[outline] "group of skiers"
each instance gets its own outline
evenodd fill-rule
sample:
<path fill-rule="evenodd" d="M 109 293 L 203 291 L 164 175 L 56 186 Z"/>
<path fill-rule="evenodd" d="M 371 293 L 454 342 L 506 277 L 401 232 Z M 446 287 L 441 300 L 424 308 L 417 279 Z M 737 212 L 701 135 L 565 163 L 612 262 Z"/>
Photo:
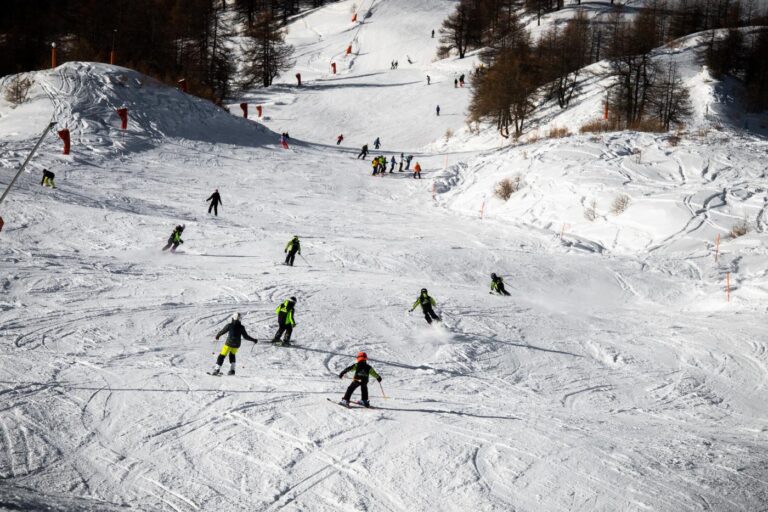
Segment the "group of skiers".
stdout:
<path fill-rule="evenodd" d="M 387 170 L 387 166 L 389 163 L 389 173 L 394 173 L 395 166 L 398 166 L 398 172 L 410 171 L 410 166 L 413 159 L 413 155 L 405 155 L 401 152 L 400 156 L 400 160 L 398 163 L 396 155 L 392 155 L 389 161 L 382 155 L 375 157 L 371 162 L 373 176 L 386 174 Z M 367 145 L 364 145 L 358 158 L 366 156 L 368 151 Z M 421 168 L 417 161 L 414 171 L 414 178 L 416 174 L 420 174 Z"/>

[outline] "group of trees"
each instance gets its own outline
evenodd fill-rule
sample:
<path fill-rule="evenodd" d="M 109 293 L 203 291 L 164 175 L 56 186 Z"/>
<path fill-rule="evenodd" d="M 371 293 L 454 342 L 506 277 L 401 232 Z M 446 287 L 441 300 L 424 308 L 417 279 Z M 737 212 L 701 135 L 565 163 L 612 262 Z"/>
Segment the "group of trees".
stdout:
<path fill-rule="evenodd" d="M 767 19 L 758 17 L 755 0 L 681 0 L 674 4 L 658 0 L 650 1 L 632 17 L 625 16 L 622 6 L 616 5 L 609 17 L 590 21 L 582 11 L 576 10 L 574 17 L 563 24 L 555 24 L 534 41 L 519 19 L 521 3 L 517 0 L 462 0 L 442 25 L 439 52 L 443 57 L 455 51 L 461 59 L 468 51 L 479 50 L 484 66 L 474 77 L 475 87 L 470 108 L 470 120 L 494 122 L 503 136 L 520 135 L 526 121 L 543 100 L 556 100 L 560 108 L 566 108 L 578 90 L 584 67 L 601 59 L 609 61 L 603 76 L 611 78 L 608 97 L 612 123 L 617 127 L 655 126 L 666 130 L 689 114 L 689 101 L 677 67 L 672 61 L 663 63 L 653 55 L 654 49 L 680 36 L 706 29 L 736 27 L 749 23 L 765 23 Z M 765 90 L 768 86 L 768 59 L 764 58 L 768 49 L 768 34 L 761 32 L 746 41 L 741 31 L 733 29 L 726 39 L 713 37 L 706 59 L 715 73 L 735 75 L 745 82 L 752 108 L 766 108 Z M 523 5 L 537 12 L 564 8 L 563 0 L 525 0 Z"/>
<path fill-rule="evenodd" d="M 222 0 L 56 0 L 6 0 L 3 4 L 3 15 L 0 19 L 0 76 L 20 72 L 44 68 L 49 65 L 50 45 L 57 42 L 60 62 L 75 60 L 108 62 L 111 50 L 115 49 L 117 64 L 136 69 L 168 83 L 174 83 L 181 78 L 186 79 L 190 92 L 217 101 L 227 96 L 234 86 L 245 84 L 270 85 L 275 76 L 290 65 L 290 47 L 283 42 L 283 27 L 288 17 L 305 9 L 320 6 L 328 0 L 237 0 L 233 3 Z M 241 36 L 246 61 L 238 65 L 232 41 L 233 36 Z"/>

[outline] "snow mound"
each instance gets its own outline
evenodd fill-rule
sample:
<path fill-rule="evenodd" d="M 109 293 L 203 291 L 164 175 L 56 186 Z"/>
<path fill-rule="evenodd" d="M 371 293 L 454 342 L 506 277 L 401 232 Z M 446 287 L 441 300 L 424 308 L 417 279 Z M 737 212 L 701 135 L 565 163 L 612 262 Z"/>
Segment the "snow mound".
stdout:
<path fill-rule="evenodd" d="M 87 147 L 96 152 L 115 150 L 141 150 L 164 138 L 173 138 L 250 146 L 276 142 L 277 138 L 262 126 L 230 114 L 210 102 L 165 85 L 154 79 L 130 69 L 98 63 L 68 62 L 54 69 L 25 74 L 33 82 L 28 101 L 13 109 L 5 102 L 0 103 L 0 136 L 12 140 L 25 140 L 39 135 L 43 127 L 51 120 L 57 121 L 57 129 L 68 128 L 71 132 L 73 152 L 80 152 L 77 148 Z M 129 120 L 127 130 L 121 130 L 117 109 L 127 107 Z M 1 90 L 14 77 L 5 77 L 0 83 Z"/>

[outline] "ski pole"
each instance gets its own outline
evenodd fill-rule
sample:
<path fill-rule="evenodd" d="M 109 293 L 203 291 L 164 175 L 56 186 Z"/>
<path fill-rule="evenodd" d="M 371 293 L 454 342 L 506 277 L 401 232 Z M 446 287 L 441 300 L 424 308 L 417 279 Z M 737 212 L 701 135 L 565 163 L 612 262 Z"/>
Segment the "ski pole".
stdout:
<path fill-rule="evenodd" d="M 310 263 L 302 256 L 304 255 L 299 254 L 299 255 L 305 262 L 308 266 L 309 267 L 311 268 L 312 267 Z"/>
<path fill-rule="evenodd" d="M 385 399 L 389 399 L 388 398 L 385 393 L 382 385 L 380 381 L 379 383 L 383 398 Z"/>

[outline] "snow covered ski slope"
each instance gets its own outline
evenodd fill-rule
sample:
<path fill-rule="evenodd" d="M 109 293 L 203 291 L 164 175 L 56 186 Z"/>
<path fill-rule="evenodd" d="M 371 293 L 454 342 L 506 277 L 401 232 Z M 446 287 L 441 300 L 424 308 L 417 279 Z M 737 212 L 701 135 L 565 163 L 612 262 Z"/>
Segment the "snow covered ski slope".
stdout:
<path fill-rule="evenodd" d="M 390 56 L 365 54 L 363 45 L 353 67 L 343 69 L 338 88 L 312 89 L 326 79 L 308 56 L 298 62 L 308 86 L 279 88 L 266 129 L 110 65 L 74 63 L 36 74 L 32 102 L 13 110 L 0 102 L 0 184 L 4 188 L 52 113 L 74 133 L 72 156 L 62 157 L 60 141 L 49 137 L 0 210 L 7 224 L 0 235 L 0 509 L 72 511 L 134 510 L 387 511 L 764 511 L 768 502 L 766 287 L 764 141 L 723 132 L 670 145 L 665 137 L 630 133 L 568 138 L 490 152 L 442 153 L 425 150 L 452 125 L 426 124 L 417 106 L 426 101 L 416 86 L 381 87 L 382 75 L 409 82 L 426 70 L 389 70 Z M 387 149 L 413 151 L 424 170 L 421 181 L 398 171 L 379 178 L 349 148 L 332 146 L 344 116 L 339 100 L 373 109 L 390 92 L 401 98 L 374 128 L 362 122 L 344 137 L 354 149 L 380 135 Z M 378 23 L 373 42 L 392 30 L 393 48 L 403 48 L 405 33 L 428 34 L 453 2 L 418 2 L 425 14 L 413 28 L 401 21 L 404 2 L 378 0 L 359 34 Z M 363 349 L 384 381 L 369 388 L 374 409 L 335 406 L 350 382 L 338 377 Z M 213 339 L 235 311 L 258 344 L 242 341 L 234 378 L 208 375 L 224 340 Z M 338 28 L 320 22 L 349 12 L 350 2 L 339 2 L 295 21 L 292 38 L 313 27 L 329 40 Z M 291 295 L 298 297 L 293 347 L 269 344 L 277 328 L 275 308 Z M 422 288 L 427 288 L 445 325 L 429 326 L 418 310 L 408 313 Z M 520 173 L 526 186 L 506 203 L 491 196 L 497 180 Z M 301 236 L 302 256 L 293 267 L 283 265 L 283 249 L 294 234 Z M 176 224 L 185 224 L 184 243 L 174 255 L 160 250 Z M 726 231 L 745 214 L 753 224 L 748 234 L 732 241 Z M 126 134 L 119 131 L 113 109 L 126 104 L 133 113 Z M 510 297 L 489 294 L 491 271 L 504 276 Z M 217 217 L 207 214 L 206 198 L 218 187 L 224 201 Z M 608 206 L 619 193 L 631 196 L 627 210 L 615 216 Z M 305 142 L 280 150 L 276 132 L 287 131 Z M 429 38 L 408 54 L 421 62 L 432 55 Z M 56 190 L 39 186 L 42 168 L 56 171 Z M 582 211 L 595 197 L 599 218 L 588 223 Z M 725 273 L 732 277 L 731 302 L 725 301 Z M 723 238 L 715 263 L 713 241 L 718 232 Z M 310 107 L 314 115 L 291 121 Z"/>

